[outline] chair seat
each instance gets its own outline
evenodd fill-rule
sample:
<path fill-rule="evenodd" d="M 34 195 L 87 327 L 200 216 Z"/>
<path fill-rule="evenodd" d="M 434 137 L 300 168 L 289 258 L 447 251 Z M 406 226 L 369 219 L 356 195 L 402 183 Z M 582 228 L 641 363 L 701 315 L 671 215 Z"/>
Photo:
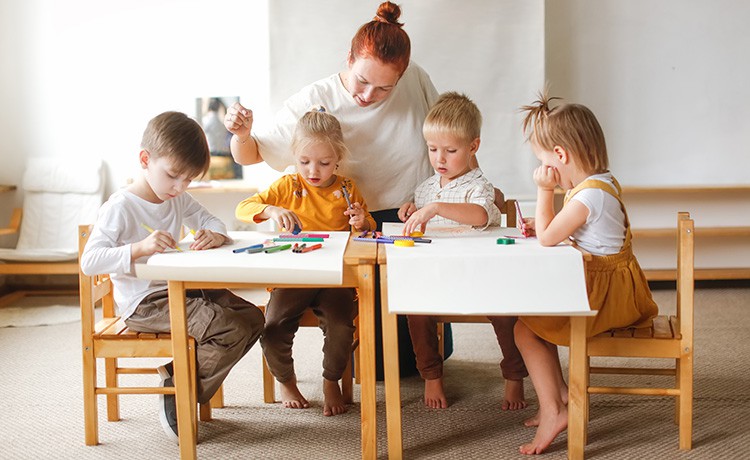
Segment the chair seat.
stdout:
<path fill-rule="evenodd" d="M 679 358 L 681 351 L 679 342 L 681 338 L 679 319 L 675 316 L 660 315 L 654 318 L 648 327 L 637 328 L 633 327 L 609 330 L 589 339 L 588 346 L 589 357 L 604 356 L 671 358 Z"/>
<path fill-rule="evenodd" d="M 65 249 L 14 249 L 0 248 L 0 260 L 20 262 L 61 262 L 68 261 L 77 264 L 77 259 L 78 255 L 77 251 L 73 251 Z"/>

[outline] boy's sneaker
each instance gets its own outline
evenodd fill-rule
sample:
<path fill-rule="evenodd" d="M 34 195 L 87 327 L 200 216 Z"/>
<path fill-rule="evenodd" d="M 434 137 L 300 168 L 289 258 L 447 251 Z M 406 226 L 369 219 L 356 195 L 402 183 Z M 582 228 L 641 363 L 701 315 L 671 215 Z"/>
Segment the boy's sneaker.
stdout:
<path fill-rule="evenodd" d="M 172 394 L 159 394 L 159 409 L 160 421 L 164 431 L 168 437 L 179 444 L 175 396 Z M 161 387 L 173 387 L 173 366 L 171 362 L 163 366 L 158 366 L 157 371 L 162 380 Z"/>

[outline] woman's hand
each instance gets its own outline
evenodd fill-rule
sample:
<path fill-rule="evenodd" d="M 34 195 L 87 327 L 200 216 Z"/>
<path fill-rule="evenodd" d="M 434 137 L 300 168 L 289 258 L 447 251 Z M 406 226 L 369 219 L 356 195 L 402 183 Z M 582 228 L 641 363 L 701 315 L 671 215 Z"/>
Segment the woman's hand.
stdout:
<path fill-rule="evenodd" d="M 363 231 L 370 230 L 369 225 L 365 217 L 365 211 L 358 202 L 354 202 L 351 206 L 344 211 L 344 214 L 350 217 L 349 221 L 349 225 L 353 227 L 358 231 Z"/>
<path fill-rule="evenodd" d="M 222 246 L 226 240 L 224 235 L 205 229 L 201 229 L 196 232 L 194 236 L 194 242 L 190 245 L 190 249 L 195 250 L 200 250 L 209 249 Z"/>
<path fill-rule="evenodd" d="M 250 137 L 253 121 L 253 115 L 252 110 L 246 108 L 237 102 L 228 108 L 224 121 L 224 125 L 228 131 L 237 136 L 241 142 L 245 141 Z"/>
<path fill-rule="evenodd" d="M 302 227 L 302 224 L 298 217 L 295 213 L 284 208 L 268 205 L 263 212 L 264 217 L 270 218 L 277 223 L 280 230 L 289 232 L 293 231 L 296 225 L 301 231 Z"/>
<path fill-rule="evenodd" d="M 401 206 L 397 214 L 399 218 L 402 222 L 406 222 L 413 213 L 417 211 L 416 205 L 412 202 L 410 203 L 406 203 Z"/>

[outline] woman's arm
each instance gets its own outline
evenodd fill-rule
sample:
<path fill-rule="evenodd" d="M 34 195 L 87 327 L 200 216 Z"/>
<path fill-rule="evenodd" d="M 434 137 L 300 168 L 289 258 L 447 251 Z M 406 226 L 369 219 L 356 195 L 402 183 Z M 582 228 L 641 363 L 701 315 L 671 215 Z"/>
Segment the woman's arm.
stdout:
<path fill-rule="evenodd" d="M 235 161 L 240 164 L 245 165 L 255 164 L 264 161 L 259 153 L 257 142 L 251 135 L 253 120 L 253 112 L 237 102 L 228 109 L 224 124 L 227 130 L 233 134 L 230 146 L 230 150 Z"/>

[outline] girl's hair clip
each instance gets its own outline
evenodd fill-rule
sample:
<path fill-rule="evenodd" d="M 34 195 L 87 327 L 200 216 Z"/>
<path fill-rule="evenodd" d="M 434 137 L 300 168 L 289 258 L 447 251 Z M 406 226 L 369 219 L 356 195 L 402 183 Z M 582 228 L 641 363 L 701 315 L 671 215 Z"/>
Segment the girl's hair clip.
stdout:
<path fill-rule="evenodd" d="M 317 106 L 313 106 L 311 110 L 311 111 L 325 113 L 326 111 L 325 107 L 321 106 L 323 105 L 319 105 Z"/>

